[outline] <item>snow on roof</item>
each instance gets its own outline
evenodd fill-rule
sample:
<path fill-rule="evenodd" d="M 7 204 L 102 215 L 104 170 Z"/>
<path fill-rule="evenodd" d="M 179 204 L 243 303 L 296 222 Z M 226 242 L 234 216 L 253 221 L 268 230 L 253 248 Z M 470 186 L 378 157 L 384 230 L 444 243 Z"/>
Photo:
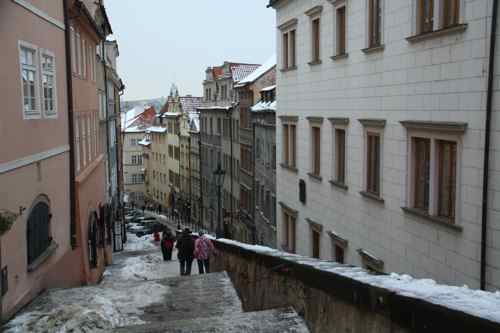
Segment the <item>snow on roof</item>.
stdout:
<path fill-rule="evenodd" d="M 167 130 L 167 128 L 158 126 L 151 126 L 146 129 L 147 132 L 160 133 L 165 133 Z"/>
<path fill-rule="evenodd" d="M 124 112 L 124 113 L 121 118 L 122 124 L 121 124 L 123 129 L 124 129 L 131 125 L 134 120 L 141 114 L 150 107 L 148 106 L 135 106 L 134 108 L 128 111 Z"/>
<path fill-rule="evenodd" d="M 273 56 L 268 59 L 265 63 L 256 69 L 251 73 L 239 82 L 238 86 L 244 85 L 247 84 L 252 83 L 258 79 L 267 72 L 275 66 L 276 66 L 276 54 L 273 55 Z"/>
<path fill-rule="evenodd" d="M 140 145 L 147 146 L 149 146 L 151 143 L 151 141 L 146 138 L 145 138 L 137 143 Z"/>
<path fill-rule="evenodd" d="M 266 88 L 261 89 L 261 93 L 262 92 L 270 91 L 276 89 L 276 85 L 271 85 L 273 86 L 264 87 Z"/>
<path fill-rule="evenodd" d="M 500 323 L 500 292 L 489 292 L 471 289 L 466 286 L 452 286 L 439 284 L 433 280 L 429 279 L 417 279 L 405 274 L 402 275 L 394 273 L 387 275 L 374 275 L 359 267 L 345 265 L 330 261 L 320 260 L 284 252 L 264 246 L 244 244 L 232 240 L 224 239 L 218 239 L 218 241 L 224 243 L 236 246 L 252 251 L 275 257 L 281 257 L 287 260 L 312 267 L 316 269 L 336 274 L 373 286 L 386 289 L 400 295 L 421 300 L 440 305 L 489 320 Z"/>
<path fill-rule="evenodd" d="M 225 110 L 227 111 L 231 109 L 233 107 L 231 106 L 202 106 L 197 108 L 199 110 Z"/>
<path fill-rule="evenodd" d="M 238 82 L 245 78 L 254 71 L 261 66 L 258 64 L 247 64 L 235 63 L 230 65 L 231 72 L 232 76 L 234 82 Z"/>
<path fill-rule="evenodd" d="M 261 101 L 251 107 L 251 111 L 253 112 L 272 111 L 276 111 L 276 101 L 268 102 L 265 101 Z"/>
<path fill-rule="evenodd" d="M 125 133 L 140 133 L 145 132 L 145 129 L 137 126 L 134 126 L 126 128 L 122 131 Z"/>
<path fill-rule="evenodd" d="M 169 117 L 177 117 L 181 115 L 183 113 L 179 112 L 166 112 L 161 115 L 162 118 Z"/>

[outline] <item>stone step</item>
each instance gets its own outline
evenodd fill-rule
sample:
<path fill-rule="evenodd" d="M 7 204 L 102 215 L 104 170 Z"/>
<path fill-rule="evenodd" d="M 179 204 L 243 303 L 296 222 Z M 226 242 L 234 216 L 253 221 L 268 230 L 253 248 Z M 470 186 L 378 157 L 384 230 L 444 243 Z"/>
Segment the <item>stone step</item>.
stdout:
<path fill-rule="evenodd" d="M 161 323 L 155 323 L 119 328 L 113 332 L 126 333 L 204 333 L 208 332 L 213 333 L 285 333 L 283 332 L 305 333 L 310 332 L 304 322 L 292 308 L 286 308 L 255 312 L 225 314 L 220 316 L 194 318 L 169 321 Z"/>
<path fill-rule="evenodd" d="M 167 286 L 169 290 L 161 304 L 151 305 L 143 309 L 144 313 L 140 318 L 147 323 L 162 323 L 175 320 L 207 317 L 220 316 L 229 313 L 243 313 L 242 304 L 226 272 L 200 275 L 169 278 L 164 280 L 158 280 L 157 283 Z"/>

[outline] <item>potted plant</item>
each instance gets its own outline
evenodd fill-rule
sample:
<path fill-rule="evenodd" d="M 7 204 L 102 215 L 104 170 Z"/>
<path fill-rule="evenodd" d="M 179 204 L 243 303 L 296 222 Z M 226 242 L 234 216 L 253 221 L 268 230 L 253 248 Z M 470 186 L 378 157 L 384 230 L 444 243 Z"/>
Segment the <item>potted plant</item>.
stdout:
<path fill-rule="evenodd" d="M 0 236 L 1 236 L 7 232 L 11 227 L 19 215 L 15 213 L 11 212 L 7 210 L 0 210 Z"/>

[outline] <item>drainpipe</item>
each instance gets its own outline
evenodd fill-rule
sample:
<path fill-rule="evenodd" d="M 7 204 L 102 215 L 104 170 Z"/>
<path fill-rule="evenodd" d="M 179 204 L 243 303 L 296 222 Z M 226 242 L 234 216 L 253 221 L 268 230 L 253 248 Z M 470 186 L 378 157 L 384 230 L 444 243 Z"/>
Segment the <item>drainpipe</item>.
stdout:
<path fill-rule="evenodd" d="M 484 158 L 483 172 L 482 215 L 481 242 L 481 259 L 480 286 L 481 290 L 486 290 L 487 239 L 488 206 L 489 174 L 489 160 L 491 128 L 492 108 L 494 81 L 494 73 L 495 55 L 496 39 L 497 19 L 498 1 L 494 0 L 493 3 L 492 18 L 490 38 L 490 49 L 489 62 L 488 81 L 487 100 L 485 126 L 485 135 Z"/>
<path fill-rule="evenodd" d="M 200 127 L 198 141 L 199 164 L 199 186 L 200 206 L 200 210 L 199 223 L 201 228 L 203 228 L 203 184 L 202 163 L 202 153 L 201 132 L 201 113 L 200 116 Z"/>
<path fill-rule="evenodd" d="M 75 169 L 75 153 L 74 130 L 74 111 L 73 98 L 72 75 L 71 43 L 70 34 L 70 21 L 68 9 L 68 0 L 63 0 L 64 23 L 66 28 L 65 31 L 65 49 L 66 71 L 66 84 L 67 92 L 68 114 L 68 131 L 70 151 L 69 152 L 69 179 L 70 219 L 70 242 L 73 250 L 75 249 L 77 244 L 76 239 L 76 193 L 75 178 L 76 174 Z"/>

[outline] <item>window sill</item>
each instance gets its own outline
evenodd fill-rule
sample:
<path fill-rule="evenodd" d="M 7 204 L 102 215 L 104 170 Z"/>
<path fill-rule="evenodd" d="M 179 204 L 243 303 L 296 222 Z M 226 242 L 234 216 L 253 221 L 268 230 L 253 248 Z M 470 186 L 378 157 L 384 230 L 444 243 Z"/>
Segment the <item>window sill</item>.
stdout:
<path fill-rule="evenodd" d="M 454 34 L 461 33 L 466 30 L 467 26 L 467 24 L 459 24 L 454 26 L 434 31 L 420 34 L 408 37 L 405 39 L 410 43 L 414 43 L 426 40 L 440 37 Z"/>
<path fill-rule="evenodd" d="M 346 191 L 348 190 L 348 186 L 345 183 L 334 180 L 329 180 L 330 184 L 336 187 Z"/>
<path fill-rule="evenodd" d="M 373 46 L 362 49 L 361 51 L 366 54 L 370 54 L 374 53 L 381 52 L 385 49 L 385 45 L 381 44 L 382 45 Z"/>
<path fill-rule="evenodd" d="M 463 228 L 462 227 L 452 223 L 449 219 L 444 218 L 430 215 L 426 212 L 419 209 L 407 207 L 402 207 L 401 209 L 406 213 L 411 215 L 416 216 L 431 222 L 453 230 L 458 232 L 462 232 Z"/>
<path fill-rule="evenodd" d="M 373 200 L 382 204 L 385 202 L 384 199 L 377 195 L 369 192 L 363 191 L 359 191 L 360 195 L 366 198 Z"/>
<path fill-rule="evenodd" d="M 39 257 L 30 264 L 28 265 L 27 270 L 28 272 L 32 272 L 36 270 L 38 268 L 52 256 L 56 251 L 58 247 L 58 244 L 53 241 L 52 240 L 50 244 L 47 248 Z"/>
<path fill-rule="evenodd" d="M 284 169 L 286 169 L 295 173 L 298 173 L 298 169 L 294 167 L 286 165 L 287 164 L 281 163 L 280 166 Z"/>
<path fill-rule="evenodd" d="M 286 72 L 293 71 L 297 69 L 297 66 L 291 66 L 293 67 L 283 68 L 279 71 L 283 72 Z"/>
<path fill-rule="evenodd" d="M 319 60 L 315 60 L 307 63 L 309 64 L 307 65 L 314 66 L 322 64 L 322 61 L 318 59 Z"/>
<path fill-rule="evenodd" d="M 331 57 L 332 61 L 333 59 L 334 61 L 348 58 L 348 53 L 344 53 L 342 54 L 338 54 Z"/>
<path fill-rule="evenodd" d="M 308 176 L 314 180 L 318 182 L 322 182 L 322 177 L 319 175 L 317 175 L 312 173 L 308 173 Z"/>

